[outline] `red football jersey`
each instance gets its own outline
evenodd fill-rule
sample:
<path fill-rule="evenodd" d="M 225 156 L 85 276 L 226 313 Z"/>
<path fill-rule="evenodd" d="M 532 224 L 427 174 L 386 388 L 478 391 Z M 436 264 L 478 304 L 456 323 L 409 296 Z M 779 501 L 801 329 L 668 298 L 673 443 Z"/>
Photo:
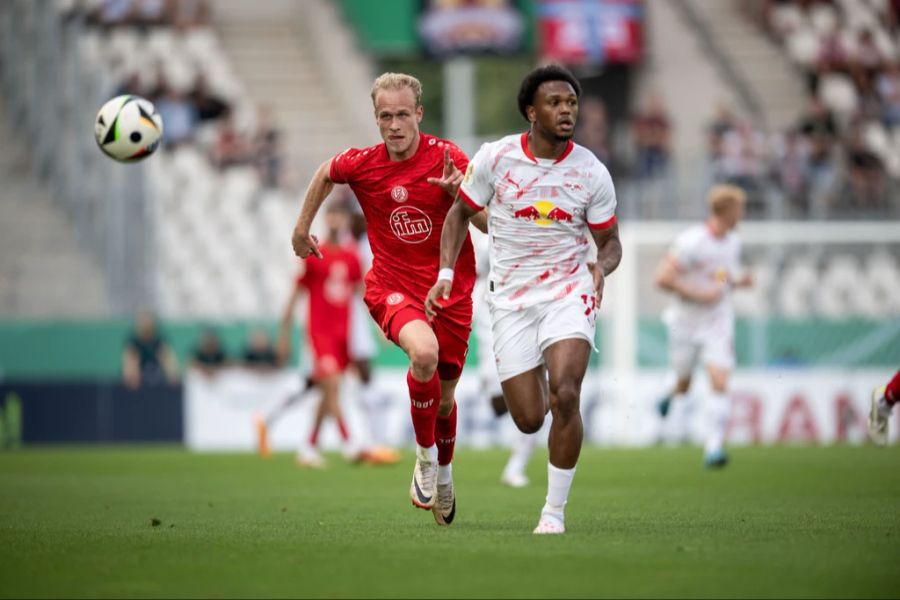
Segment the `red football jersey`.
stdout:
<path fill-rule="evenodd" d="M 367 220 L 369 239 L 373 255 L 373 265 L 366 277 L 366 284 L 390 291 L 401 291 L 423 303 L 438 274 L 440 258 L 440 238 L 445 217 L 454 200 L 438 186 L 427 182 L 428 177 L 442 177 L 444 147 L 449 146 L 451 159 L 463 173 L 468 165 L 468 156 L 453 143 L 427 134 L 420 134 L 419 146 L 414 156 L 402 161 L 391 161 L 384 143 L 363 149 L 351 148 L 335 156 L 331 163 L 330 178 L 337 183 L 348 183 L 356 196 Z M 456 264 L 451 297 L 446 304 L 450 305 L 461 299 L 470 299 L 475 279 L 475 257 L 468 233 Z"/>
<path fill-rule="evenodd" d="M 351 248 L 345 245 L 333 245 L 323 241 L 319 246 L 324 258 L 311 257 L 304 261 L 305 271 L 297 278 L 297 285 L 305 287 L 309 293 L 309 315 L 307 329 L 310 336 L 324 336 L 338 338 L 347 338 L 349 334 L 349 326 L 352 296 L 356 293 L 356 287 L 362 278 L 359 258 Z"/>

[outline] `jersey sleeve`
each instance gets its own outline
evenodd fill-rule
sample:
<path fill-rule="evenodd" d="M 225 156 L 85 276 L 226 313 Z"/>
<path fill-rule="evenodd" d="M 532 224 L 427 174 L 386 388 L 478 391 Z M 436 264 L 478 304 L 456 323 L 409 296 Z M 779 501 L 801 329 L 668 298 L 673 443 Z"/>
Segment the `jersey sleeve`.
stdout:
<path fill-rule="evenodd" d="M 696 236 L 691 235 L 691 231 L 687 231 L 680 234 L 675 240 L 670 248 L 668 256 L 678 270 L 683 272 L 692 268 L 696 262 L 697 256 L 697 251 Z"/>
<path fill-rule="evenodd" d="M 596 185 L 586 212 L 586 218 L 588 225 L 591 229 L 607 229 L 613 226 L 616 222 L 615 212 L 617 203 L 614 185 L 610 175 L 605 166 L 598 162 L 596 172 Z"/>
<path fill-rule="evenodd" d="M 331 160 L 329 177 L 334 183 L 345 184 L 352 183 L 357 168 L 369 151 L 357 148 L 348 148 L 348 149 L 334 156 Z"/>
<path fill-rule="evenodd" d="M 459 197 L 475 210 L 479 211 L 488 206 L 494 194 L 493 175 L 490 165 L 490 148 L 489 144 L 484 144 L 468 164 L 463 182 L 459 191 Z"/>

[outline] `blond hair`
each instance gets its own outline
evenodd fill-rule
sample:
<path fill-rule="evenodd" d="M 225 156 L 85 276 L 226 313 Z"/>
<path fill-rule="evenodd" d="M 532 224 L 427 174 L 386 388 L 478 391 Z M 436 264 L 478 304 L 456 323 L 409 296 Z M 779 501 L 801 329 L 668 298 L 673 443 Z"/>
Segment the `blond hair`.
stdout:
<path fill-rule="evenodd" d="M 384 90 L 400 90 L 404 88 L 409 88 L 413 93 L 417 107 L 421 102 L 422 86 L 420 81 L 411 75 L 400 73 L 386 72 L 375 79 L 371 92 L 371 96 L 374 106 L 376 100 L 377 92 Z"/>
<path fill-rule="evenodd" d="M 717 215 L 721 215 L 737 204 L 743 205 L 746 201 L 746 195 L 743 189 L 733 184 L 717 184 L 710 189 L 707 199 L 712 214 Z"/>

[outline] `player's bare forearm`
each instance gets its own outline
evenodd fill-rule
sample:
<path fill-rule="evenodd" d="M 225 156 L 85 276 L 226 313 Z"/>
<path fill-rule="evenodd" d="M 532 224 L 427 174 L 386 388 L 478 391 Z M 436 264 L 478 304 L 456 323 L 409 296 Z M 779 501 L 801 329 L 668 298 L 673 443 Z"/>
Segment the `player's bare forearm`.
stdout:
<path fill-rule="evenodd" d="M 485 209 L 474 214 L 474 216 L 470 219 L 470 223 L 483 233 L 488 233 L 488 211 Z"/>
<path fill-rule="evenodd" d="M 592 235 L 597 246 L 597 258 L 596 263 L 599 268 L 605 277 L 615 271 L 621 261 L 622 253 L 622 248 L 619 236 L 618 225 L 614 224 L 611 228 L 598 230 L 591 229 Z"/>
<path fill-rule="evenodd" d="M 465 239 L 469 222 L 477 213 L 463 201 L 457 197 L 447 214 L 443 226 L 441 238 L 440 268 L 453 268 Z"/>
<path fill-rule="evenodd" d="M 325 199 L 333 189 L 334 183 L 330 178 L 331 159 L 319 166 L 307 188 L 296 225 L 296 229 L 308 232 L 313 220 Z"/>

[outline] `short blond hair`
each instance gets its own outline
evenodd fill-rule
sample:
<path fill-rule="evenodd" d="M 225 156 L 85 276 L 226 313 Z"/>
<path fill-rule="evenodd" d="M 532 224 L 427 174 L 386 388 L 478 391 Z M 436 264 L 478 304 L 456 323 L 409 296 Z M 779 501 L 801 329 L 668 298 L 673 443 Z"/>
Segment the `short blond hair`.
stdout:
<path fill-rule="evenodd" d="M 400 90 L 404 88 L 409 88 L 413 93 L 417 108 L 421 103 L 422 85 L 418 79 L 408 74 L 400 73 L 386 72 L 375 79 L 371 93 L 372 102 L 374 107 L 378 91 L 386 90 Z"/>
<path fill-rule="evenodd" d="M 710 189 L 707 199 L 712 214 L 717 215 L 721 215 L 737 204 L 744 205 L 746 201 L 746 194 L 742 188 L 732 184 L 717 184 Z"/>

